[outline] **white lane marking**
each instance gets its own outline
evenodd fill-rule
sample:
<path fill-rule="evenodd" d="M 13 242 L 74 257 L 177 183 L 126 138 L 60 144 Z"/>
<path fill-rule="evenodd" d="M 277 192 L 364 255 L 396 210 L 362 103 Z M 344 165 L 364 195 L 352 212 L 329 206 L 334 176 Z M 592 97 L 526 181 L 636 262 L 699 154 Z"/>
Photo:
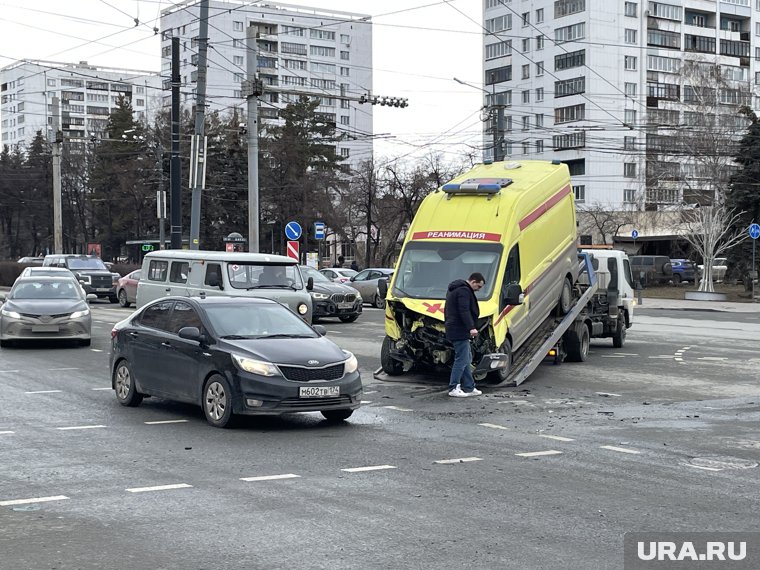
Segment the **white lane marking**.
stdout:
<path fill-rule="evenodd" d="M 374 394 L 378 392 L 378 391 L 373 390 L 371 391 L 364 391 L 365 396 L 366 395 L 370 394 Z"/>
<path fill-rule="evenodd" d="M 533 405 L 532 403 L 525 400 L 507 400 L 499 403 L 504 404 L 525 405 Z"/>
<path fill-rule="evenodd" d="M 152 421 L 147 421 L 143 424 L 150 425 L 173 424 L 178 423 L 186 423 L 190 420 L 184 419 L 176 419 L 178 420 L 174 420 Z"/>
<path fill-rule="evenodd" d="M 434 461 L 435 464 L 455 464 L 469 462 L 482 461 L 482 458 L 476 457 L 467 457 L 463 458 L 460 458 L 441 460 Z"/>
<path fill-rule="evenodd" d="M 104 351 L 102 349 L 98 349 L 93 348 L 89 349 L 93 352 L 95 352 L 100 353 Z"/>
<path fill-rule="evenodd" d="M 615 354 L 623 356 L 639 356 L 638 354 L 632 353 L 625 353 L 617 352 L 613 354 Z"/>
<path fill-rule="evenodd" d="M 400 407 L 390 405 L 392 406 L 383 406 L 384 408 L 392 410 L 406 412 L 410 412 L 414 411 L 414 410 L 407 408 Z"/>
<path fill-rule="evenodd" d="M 27 394 L 37 394 L 56 393 L 60 393 L 63 391 L 59 390 L 41 390 L 39 391 L 29 391 L 24 393 Z"/>
<path fill-rule="evenodd" d="M 674 360 L 679 362 L 683 362 L 683 358 L 679 357 L 675 357 Z"/>
<path fill-rule="evenodd" d="M 300 476 L 295 474 L 283 474 L 279 475 L 261 476 L 248 477 L 240 478 L 241 481 L 253 482 L 258 481 L 282 480 L 285 479 L 300 478 Z"/>
<path fill-rule="evenodd" d="M 619 394 L 603 392 L 596 392 L 597 395 L 609 397 L 623 397 Z"/>
<path fill-rule="evenodd" d="M 726 357 L 701 357 L 696 360 L 713 361 L 724 361 L 729 359 Z"/>
<path fill-rule="evenodd" d="M 647 358 L 652 359 L 671 359 L 674 357 L 671 355 L 659 355 L 657 356 L 650 356 Z"/>
<path fill-rule="evenodd" d="M 602 358 L 625 358 L 625 356 L 621 355 L 602 355 Z"/>
<path fill-rule="evenodd" d="M 0 435 L 6 435 L 13 434 L 16 432 L 12 431 L 0 431 Z"/>
<path fill-rule="evenodd" d="M 80 430 L 89 429 L 104 428 L 107 426 L 103 425 L 87 425 L 83 426 L 79 426 L 61 427 L 55 429 L 63 431 L 68 430 Z"/>
<path fill-rule="evenodd" d="M 158 486 L 135 488 L 129 488 L 125 489 L 126 491 L 134 493 L 157 491 L 169 490 L 187 488 L 192 488 L 192 485 L 182 483 L 180 484 L 174 484 Z"/>
<path fill-rule="evenodd" d="M 49 371 L 65 371 L 78 370 L 81 368 L 72 367 L 69 367 L 65 368 L 51 368 L 47 370 Z"/>
<path fill-rule="evenodd" d="M 98 388 L 93 388 L 90 390 L 96 391 L 113 390 L 113 388 L 109 387 L 100 387 Z"/>
<path fill-rule="evenodd" d="M 370 404 L 373 402 L 371 401 L 365 400 L 361 400 L 360 403 L 363 404 Z"/>
<path fill-rule="evenodd" d="M 20 372 L 20 370 L 0 370 L 0 373 L 16 373 Z"/>
<path fill-rule="evenodd" d="M 605 449 L 618 452 L 632 454 L 640 454 L 641 452 L 637 450 L 607 445 L 600 446 L 601 449 Z"/>
<path fill-rule="evenodd" d="M 478 425 L 480 426 L 495 429 L 506 430 L 510 429 L 508 427 L 496 424 L 488 423 L 479 423 Z"/>
<path fill-rule="evenodd" d="M 396 467 L 391 465 L 379 465 L 377 466 L 370 466 L 353 468 L 349 468 L 341 469 L 341 471 L 352 473 L 361 472 L 380 470 L 392 469 L 396 469 Z"/>
<path fill-rule="evenodd" d="M 14 500 L 0 501 L 0 506 L 8 506 L 28 504 L 47 502 L 53 501 L 66 500 L 70 498 L 66 496 L 61 495 L 59 496 L 41 497 L 25 499 L 18 499 Z"/>
<path fill-rule="evenodd" d="M 562 454 L 563 452 L 555 450 L 548 450 L 544 451 L 519 453 L 514 454 L 517 456 L 524 457 L 533 457 L 546 456 Z"/>
<path fill-rule="evenodd" d="M 545 434 L 539 434 L 539 436 L 545 438 L 563 442 L 570 442 L 575 441 L 574 439 L 560 436 Z"/>
<path fill-rule="evenodd" d="M 690 464 L 686 463 L 682 463 L 681 465 L 697 469 L 716 472 L 718 471 L 722 471 L 722 469 L 720 468 L 715 468 Z"/>

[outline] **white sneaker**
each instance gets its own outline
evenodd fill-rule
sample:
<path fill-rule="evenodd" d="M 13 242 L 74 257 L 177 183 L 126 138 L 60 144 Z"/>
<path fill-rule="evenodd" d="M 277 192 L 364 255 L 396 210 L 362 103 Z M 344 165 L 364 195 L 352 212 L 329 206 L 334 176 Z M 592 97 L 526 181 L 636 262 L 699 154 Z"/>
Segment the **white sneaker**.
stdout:
<path fill-rule="evenodd" d="M 467 397 L 471 394 L 468 394 L 461 390 L 461 388 L 458 384 L 455 388 L 448 392 L 449 397 L 458 397 L 460 398 Z"/>
<path fill-rule="evenodd" d="M 472 388 L 474 389 L 470 392 L 466 394 L 469 396 L 478 396 L 482 395 L 482 391 L 481 391 L 476 388 Z"/>

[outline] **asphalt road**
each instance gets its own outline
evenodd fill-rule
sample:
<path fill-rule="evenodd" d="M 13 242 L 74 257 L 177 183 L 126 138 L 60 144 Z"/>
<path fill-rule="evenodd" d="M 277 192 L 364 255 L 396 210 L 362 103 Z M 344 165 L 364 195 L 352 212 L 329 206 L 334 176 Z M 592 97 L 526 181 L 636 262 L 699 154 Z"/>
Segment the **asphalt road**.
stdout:
<path fill-rule="evenodd" d="M 368 308 L 355 324 L 325 321 L 331 338 L 358 356 L 365 383 L 365 405 L 344 425 L 329 425 L 316 413 L 279 418 L 247 418 L 234 431 L 209 428 L 199 408 L 150 398 L 135 410 L 119 407 L 110 388 L 107 364 L 111 325 L 131 312 L 105 303 L 94 303 L 94 340 L 91 348 L 44 345 L 0 350 L 0 569 L 58 569 L 487 568 L 622 568 L 623 534 L 633 531 L 760 531 L 757 490 L 760 405 L 758 386 L 760 319 L 758 315 L 640 309 L 624 349 L 613 349 L 609 340 L 594 341 L 588 363 L 541 366 L 521 387 L 487 390 L 481 398 L 448 399 L 441 385 L 375 381 L 383 322 L 383 312 Z"/>

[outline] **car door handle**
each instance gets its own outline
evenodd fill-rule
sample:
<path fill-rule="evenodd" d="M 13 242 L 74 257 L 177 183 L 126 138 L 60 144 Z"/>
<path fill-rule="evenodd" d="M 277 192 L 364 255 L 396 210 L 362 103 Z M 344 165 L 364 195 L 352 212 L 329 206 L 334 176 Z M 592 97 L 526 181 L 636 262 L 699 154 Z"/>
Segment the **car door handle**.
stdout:
<path fill-rule="evenodd" d="M 129 332 L 128 335 L 131 337 L 136 338 L 140 335 L 136 332 Z"/>
<path fill-rule="evenodd" d="M 166 288 L 165 291 L 167 292 L 171 292 L 171 288 Z"/>
<path fill-rule="evenodd" d="M 172 346 L 170 342 L 166 341 L 164 342 L 162 342 L 161 345 L 162 346 L 169 348 L 173 347 Z"/>

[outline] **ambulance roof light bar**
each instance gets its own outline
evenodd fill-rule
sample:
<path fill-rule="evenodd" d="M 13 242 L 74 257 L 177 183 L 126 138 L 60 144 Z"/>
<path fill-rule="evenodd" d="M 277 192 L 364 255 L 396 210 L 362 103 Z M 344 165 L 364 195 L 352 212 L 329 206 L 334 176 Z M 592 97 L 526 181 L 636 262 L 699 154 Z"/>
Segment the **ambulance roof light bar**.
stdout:
<path fill-rule="evenodd" d="M 459 183 L 449 183 L 442 186 L 442 190 L 448 194 L 496 194 L 503 188 L 511 184 L 514 180 L 505 178 L 497 179 L 489 178 L 487 179 L 469 179 Z"/>

